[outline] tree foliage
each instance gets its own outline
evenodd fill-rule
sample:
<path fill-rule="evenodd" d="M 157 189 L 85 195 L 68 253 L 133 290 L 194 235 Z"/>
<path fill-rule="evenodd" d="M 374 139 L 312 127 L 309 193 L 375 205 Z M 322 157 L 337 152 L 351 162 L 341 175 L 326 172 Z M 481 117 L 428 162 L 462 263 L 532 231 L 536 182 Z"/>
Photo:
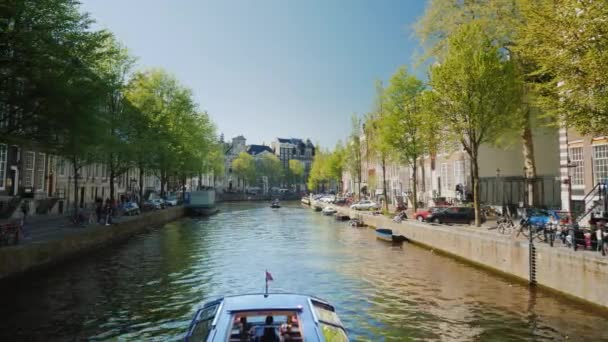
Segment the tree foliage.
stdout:
<path fill-rule="evenodd" d="M 509 129 L 521 95 L 521 84 L 513 62 L 505 59 L 493 42 L 482 30 L 481 26 L 473 22 L 464 26 L 448 40 L 448 53 L 443 63 L 432 68 L 430 83 L 436 103 L 434 108 L 441 117 L 449 133 L 460 142 L 472 161 L 474 200 L 476 216 L 476 224 L 479 224 L 479 187 L 478 152 L 480 144 L 492 144 Z"/>
<path fill-rule="evenodd" d="M 532 61 L 535 67 L 528 73 L 538 94 L 538 102 L 545 111 L 557 119 L 562 119 L 582 133 L 599 134 L 603 135 L 608 134 L 608 63 L 608 3 L 603 1 L 555 0 L 519 0 L 525 22 L 520 29 L 517 53 Z"/>
<path fill-rule="evenodd" d="M 363 168 L 362 164 L 363 160 L 362 154 L 361 133 L 361 121 L 355 113 L 351 119 L 351 124 L 352 130 L 346 146 L 346 150 L 345 163 L 346 169 L 350 174 L 357 189 L 357 196 L 361 197 L 361 185 Z"/>
<path fill-rule="evenodd" d="M 256 160 L 256 166 L 257 178 L 267 177 L 269 186 L 279 185 L 283 176 L 284 171 L 281 163 L 279 159 L 276 155 L 272 154 L 265 154 Z M 290 163 L 291 166 L 291 160 Z"/>
<path fill-rule="evenodd" d="M 411 200 L 415 211 L 417 207 L 417 161 L 424 153 L 429 152 L 429 143 L 436 132 L 431 133 L 429 129 L 434 121 L 433 116 L 427 114 L 423 107 L 422 94 L 425 88 L 424 83 L 408 73 L 406 69 L 402 66 L 392 77 L 385 94 L 386 100 L 386 114 L 379 123 L 378 139 L 391 149 L 396 157 L 401 161 L 411 166 L 412 170 L 413 188 Z"/>
<path fill-rule="evenodd" d="M 246 152 L 241 152 L 232 162 L 232 167 L 233 171 L 243 182 L 243 189 L 246 183 L 251 184 L 256 183 L 256 167 L 255 162 L 253 157 Z"/>

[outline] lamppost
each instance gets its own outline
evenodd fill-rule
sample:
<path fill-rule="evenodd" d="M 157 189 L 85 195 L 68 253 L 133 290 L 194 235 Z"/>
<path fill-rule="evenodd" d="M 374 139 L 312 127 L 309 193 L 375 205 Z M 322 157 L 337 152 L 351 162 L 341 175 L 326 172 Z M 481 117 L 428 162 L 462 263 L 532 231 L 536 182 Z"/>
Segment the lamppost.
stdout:
<path fill-rule="evenodd" d="M 527 177 L 527 168 L 525 165 L 523 168 L 523 199 L 522 204 L 523 202 L 523 208 L 527 208 L 527 199 L 528 193 L 527 195 L 528 190 Z"/>
<path fill-rule="evenodd" d="M 500 203 L 501 211 L 502 211 L 504 204 L 504 187 L 501 187 L 500 180 L 500 168 L 497 168 L 496 171 L 496 180 L 497 188 L 500 192 L 501 190 L 501 198 Z M 497 191 L 497 195 L 498 197 L 498 193 Z M 503 212 L 502 214 L 504 214 Z"/>

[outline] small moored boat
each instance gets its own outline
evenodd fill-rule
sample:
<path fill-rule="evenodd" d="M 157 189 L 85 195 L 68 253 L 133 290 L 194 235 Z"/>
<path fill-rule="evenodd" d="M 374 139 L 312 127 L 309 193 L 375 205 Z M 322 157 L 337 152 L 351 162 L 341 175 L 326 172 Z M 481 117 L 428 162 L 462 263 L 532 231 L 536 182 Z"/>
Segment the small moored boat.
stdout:
<path fill-rule="evenodd" d="M 336 220 L 341 221 L 347 221 L 351 218 L 347 215 L 341 214 L 336 214 Z"/>
<path fill-rule="evenodd" d="M 363 221 L 361 219 L 357 218 L 351 218 L 349 222 L 350 226 L 355 227 L 363 227 L 364 225 Z"/>
<path fill-rule="evenodd" d="M 337 213 L 337 210 L 334 208 L 330 206 L 329 206 L 322 209 L 322 213 L 325 215 L 333 215 Z"/>
<path fill-rule="evenodd" d="M 279 208 L 281 207 L 278 200 L 274 200 L 271 204 L 271 208 Z"/>
<path fill-rule="evenodd" d="M 381 240 L 394 243 L 401 243 L 408 240 L 406 237 L 402 235 L 394 235 L 391 229 L 382 228 L 378 228 L 377 230 L 376 228 L 376 237 Z"/>
<path fill-rule="evenodd" d="M 305 196 L 303 198 L 302 196 L 301 202 L 303 205 L 307 205 L 309 206 L 311 204 L 310 199 L 309 197 Z"/>
<path fill-rule="evenodd" d="M 315 341 L 320 342 L 327 341 L 348 342 L 348 337 L 346 331 L 336 312 L 334 307 L 325 300 L 315 297 L 297 294 L 249 294 L 245 295 L 229 296 L 208 302 L 196 312 L 184 339 L 186 341 L 224 342 L 255 341 L 271 340 L 276 341 Z"/>

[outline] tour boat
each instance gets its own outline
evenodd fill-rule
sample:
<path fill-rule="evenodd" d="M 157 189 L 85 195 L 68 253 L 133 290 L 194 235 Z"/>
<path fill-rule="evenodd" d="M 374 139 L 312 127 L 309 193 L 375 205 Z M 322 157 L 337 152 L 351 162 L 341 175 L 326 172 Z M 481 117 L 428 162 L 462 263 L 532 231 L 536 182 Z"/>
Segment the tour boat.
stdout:
<path fill-rule="evenodd" d="M 376 230 L 376 235 L 378 239 L 383 240 L 389 242 L 400 243 L 408 240 L 407 239 L 407 238 L 402 235 L 394 235 L 392 230 L 390 229 L 383 228 L 379 228 L 377 229 Z"/>
<path fill-rule="evenodd" d="M 333 306 L 323 299 L 299 294 L 275 293 L 267 294 L 252 294 L 228 296 L 208 302 L 196 312 L 183 341 L 200 341 L 211 342 L 215 341 L 230 342 L 271 340 L 276 341 L 348 341 L 347 333 Z"/>
<path fill-rule="evenodd" d="M 329 206 L 322 209 L 322 213 L 325 215 L 333 215 L 338 212 L 337 211 L 336 209 L 330 206 Z"/>

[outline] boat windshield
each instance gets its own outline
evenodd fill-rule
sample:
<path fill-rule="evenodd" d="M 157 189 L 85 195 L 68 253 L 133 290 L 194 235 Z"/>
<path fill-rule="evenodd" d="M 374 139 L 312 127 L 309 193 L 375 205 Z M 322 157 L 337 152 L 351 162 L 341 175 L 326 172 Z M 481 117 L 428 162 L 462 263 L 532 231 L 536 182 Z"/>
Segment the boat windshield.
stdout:
<path fill-rule="evenodd" d="M 320 324 L 321 331 L 326 341 L 337 342 L 345 342 L 349 341 L 341 321 L 338 316 L 335 312 L 334 308 L 330 305 L 313 300 L 312 302 L 314 310 Z"/>
<path fill-rule="evenodd" d="M 285 311 L 252 312 L 233 312 L 232 314 L 230 331 L 227 341 L 231 342 L 250 341 L 257 341 L 270 334 L 276 336 L 276 340 L 303 341 L 301 329 L 300 318 L 297 311 Z"/>

